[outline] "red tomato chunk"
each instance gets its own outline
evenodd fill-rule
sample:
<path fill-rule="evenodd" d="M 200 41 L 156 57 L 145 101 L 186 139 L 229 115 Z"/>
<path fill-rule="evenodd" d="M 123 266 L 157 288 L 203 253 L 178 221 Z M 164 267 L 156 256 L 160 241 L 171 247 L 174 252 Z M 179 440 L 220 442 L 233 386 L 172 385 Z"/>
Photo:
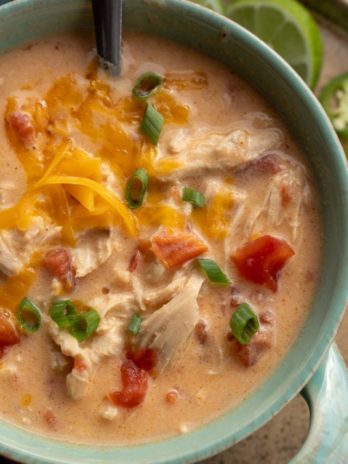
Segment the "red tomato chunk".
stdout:
<path fill-rule="evenodd" d="M 115 405 L 128 408 L 132 408 L 140 405 L 144 401 L 148 384 L 148 375 L 146 371 L 137 367 L 135 363 L 130 360 L 126 360 L 121 367 L 121 375 L 123 387 L 123 390 L 119 392 L 114 392 L 109 396 Z"/>
<path fill-rule="evenodd" d="M 16 135 L 21 144 L 27 148 L 31 148 L 34 143 L 36 135 L 36 132 L 32 122 L 28 114 L 19 111 L 15 111 L 7 117 L 7 121 L 10 126 Z"/>
<path fill-rule="evenodd" d="M 3 310 L 0 313 L 0 349 L 1 351 L 4 347 L 18 343 L 20 339 L 17 331 L 15 325 L 14 319 L 11 313 L 7 311 Z"/>
<path fill-rule="evenodd" d="M 151 349 L 143 349 L 136 351 L 127 351 L 127 359 L 133 361 L 136 366 L 150 373 L 156 367 L 158 360 L 158 354 L 155 350 Z"/>
<path fill-rule="evenodd" d="M 75 280 L 76 270 L 72 262 L 72 258 L 71 254 L 69 250 L 64 248 L 58 248 L 48 251 L 44 258 L 43 264 L 50 273 L 64 284 L 66 290 L 72 290 L 75 285 Z"/>
<path fill-rule="evenodd" d="M 290 246 L 287 242 L 268 235 L 265 235 L 255 240 L 251 241 L 236 251 L 232 259 L 242 276 L 249 281 L 259 284 L 275 292 L 277 289 L 277 282 L 279 273 L 285 265 L 289 258 L 295 254 L 294 250 Z"/>

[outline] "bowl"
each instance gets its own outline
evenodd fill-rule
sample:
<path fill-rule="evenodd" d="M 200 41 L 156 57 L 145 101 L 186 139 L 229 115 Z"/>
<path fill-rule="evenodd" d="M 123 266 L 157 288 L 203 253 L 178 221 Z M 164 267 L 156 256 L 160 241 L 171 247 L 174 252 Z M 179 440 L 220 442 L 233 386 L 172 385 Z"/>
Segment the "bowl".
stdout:
<path fill-rule="evenodd" d="M 47 439 L 4 422 L 0 423 L 0 453 L 23 463 L 40 464 L 54 463 L 77 464 L 101 463 L 172 464 L 195 462 L 229 447 L 255 430 L 268 420 L 307 384 L 331 344 L 344 310 L 348 286 L 348 177 L 344 154 L 326 115 L 314 96 L 298 75 L 284 61 L 262 42 L 232 21 L 195 4 L 179 0 L 124 0 L 124 28 L 158 35 L 193 47 L 224 63 L 247 81 L 274 106 L 300 144 L 315 178 L 322 208 L 323 238 L 323 259 L 319 283 L 311 310 L 298 338 L 286 356 L 269 378 L 240 405 L 207 424 L 187 434 L 144 445 L 125 447 L 75 445 Z M 0 52 L 8 50 L 30 40 L 77 30 L 89 31 L 93 29 L 91 2 L 86 0 L 17 0 L 0 7 Z M 335 352 L 331 352 L 324 366 L 310 385 L 318 386 L 330 365 L 330 375 L 342 386 L 342 392 L 337 392 L 337 397 L 348 392 L 341 361 Z M 323 411 L 327 405 L 328 398 L 321 398 Z M 310 396 L 316 388 L 308 388 L 307 392 Z M 334 369 L 341 369 L 335 376 Z"/>

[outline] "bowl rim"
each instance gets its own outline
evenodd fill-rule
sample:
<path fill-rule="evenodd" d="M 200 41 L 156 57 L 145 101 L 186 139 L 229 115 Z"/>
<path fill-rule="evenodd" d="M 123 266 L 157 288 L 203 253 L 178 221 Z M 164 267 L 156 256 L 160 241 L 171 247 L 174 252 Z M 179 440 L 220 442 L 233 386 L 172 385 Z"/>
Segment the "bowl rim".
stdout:
<path fill-rule="evenodd" d="M 266 411 L 232 436 L 228 431 L 219 437 L 201 442 L 197 449 L 190 441 L 194 436 L 199 437 L 202 430 L 209 430 L 218 422 L 222 423 L 227 415 L 220 416 L 201 427 L 183 436 L 171 438 L 148 444 L 133 446 L 128 449 L 152 452 L 155 458 L 157 446 L 171 445 L 178 452 L 177 456 L 160 457 L 159 460 L 138 460 L 139 463 L 174 464 L 194 462 L 208 457 L 227 448 L 256 430 L 266 422 L 297 394 L 309 380 L 321 361 L 334 337 L 343 314 L 348 292 L 345 284 L 348 280 L 348 268 L 341 265 L 344 261 L 348 262 L 348 239 L 342 245 L 342 253 L 340 257 L 341 271 L 339 278 L 335 283 L 335 303 L 325 327 L 305 364 L 301 366 L 297 375 L 288 382 L 287 389 L 282 395 L 274 399 Z M 342 148 L 325 112 L 310 90 L 302 80 L 285 61 L 258 38 L 231 20 L 196 4 L 181 0 L 135 0 L 138 2 L 160 8 L 180 10 L 183 15 L 188 14 L 197 18 L 203 23 L 218 29 L 231 31 L 235 38 L 257 52 L 267 63 L 295 89 L 299 97 L 310 107 L 319 129 L 323 132 L 333 156 L 331 164 L 334 168 L 340 190 L 343 197 L 342 208 L 343 225 L 348 238 L 348 180 L 346 160 Z M 19 448 L 15 442 L 9 443 L 0 442 L 0 453 L 11 458 L 32 464 L 87 462 L 86 459 L 73 461 L 53 458 L 49 460 Z M 51 5 L 67 4 L 69 0 L 19 0 L 0 6 L 0 23 L 6 14 L 13 15 L 20 14 L 27 8 L 40 7 L 47 8 Z M 68 448 L 74 449 L 78 453 L 83 449 L 89 450 L 99 448 L 94 446 L 74 445 L 69 443 L 64 445 Z M 110 451 L 117 452 L 121 459 L 125 448 L 112 447 Z M 48 440 L 53 449 L 57 443 L 63 447 L 64 443 L 53 440 Z M 120 462 L 132 462 L 127 454 L 124 454 L 125 460 Z M 83 5 L 87 1 L 79 0 L 78 4 Z M 47 440 L 41 436 L 37 438 L 42 441 Z M 116 456 L 110 455 L 110 459 L 116 460 Z M 31 432 L 22 432 L 29 436 Z M 6 423 L 6 427 L 11 428 L 10 424 Z M 125 0 L 129 3 L 133 0 Z"/>

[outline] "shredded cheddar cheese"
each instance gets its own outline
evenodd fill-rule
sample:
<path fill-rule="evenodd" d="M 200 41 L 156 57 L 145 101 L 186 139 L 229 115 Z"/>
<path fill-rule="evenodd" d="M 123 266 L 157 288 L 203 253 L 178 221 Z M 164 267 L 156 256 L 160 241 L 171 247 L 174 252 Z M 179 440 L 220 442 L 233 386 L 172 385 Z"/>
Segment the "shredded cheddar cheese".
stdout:
<path fill-rule="evenodd" d="M 147 203 L 138 211 L 131 211 L 122 200 L 110 187 L 114 181 L 118 192 L 123 191 L 130 175 L 139 167 L 146 169 L 150 179 L 173 172 L 182 165 L 177 157 L 159 155 L 158 148 L 152 145 L 140 132 L 134 137 L 134 129 L 129 132 L 126 127 L 139 126 L 144 114 L 146 104 L 129 96 L 118 97 L 107 82 L 99 79 L 96 64 L 92 64 L 85 77 L 71 74 L 58 78 L 43 98 L 35 98 L 32 93 L 27 99 L 8 97 L 5 115 L 6 122 L 15 111 L 24 114 L 33 126 L 35 142 L 32 147 L 22 143 L 11 124 L 6 125 L 7 135 L 27 175 L 27 190 L 15 206 L 0 212 L 0 229 L 18 228 L 23 231 L 29 229 L 37 217 L 43 218 L 46 225 L 60 226 L 60 239 L 63 244 L 74 247 L 78 231 L 86 228 L 97 227 L 102 228 L 122 224 L 131 236 L 136 236 L 141 228 L 149 229 L 162 227 L 171 232 L 183 230 L 187 224 L 187 219 L 178 202 L 167 201 L 166 194 L 155 190 L 151 182 Z M 175 92 L 193 88 L 201 88 L 207 85 L 206 75 L 197 73 L 183 75 L 166 75 L 164 88 L 153 98 L 153 103 L 169 124 L 186 124 L 191 111 L 175 97 Z M 28 270 L 12 278 L 18 288 L 30 288 L 32 273 Z M 0 299 L 7 299 L 7 285 L 0 290 Z M 80 140 L 88 140 L 88 152 L 81 146 Z M 113 177 L 110 184 L 107 172 Z M 19 296 L 14 292 L 17 303 Z M 7 284 L 12 285 L 11 277 Z"/>
<path fill-rule="evenodd" d="M 137 225 L 135 219 L 120 199 L 110 193 L 105 187 L 90 179 L 71 176 L 51 176 L 37 184 L 38 188 L 44 185 L 59 185 L 66 184 L 72 186 L 80 186 L 88 188 L 97 194 L 107 202 L 119 215 L 123 220 L 128 230 L 132 236 L 135 236 L 137 231 Z"/>
<path fill-rule="evenodd" d="M 42 180 L 48 177 L 55 169 L 66 155 L 71 148 L 71 143 L 68 141 L 63 141 L 61 145 L 57 148 L 55 156 L 53 157 L 46 170 L 41 180 Z"/>

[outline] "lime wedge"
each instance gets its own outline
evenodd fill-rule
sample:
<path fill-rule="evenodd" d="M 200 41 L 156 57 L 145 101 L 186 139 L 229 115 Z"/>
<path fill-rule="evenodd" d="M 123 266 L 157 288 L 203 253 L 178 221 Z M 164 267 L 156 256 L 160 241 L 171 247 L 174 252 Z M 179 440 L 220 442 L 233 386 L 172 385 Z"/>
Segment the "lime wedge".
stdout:
<path fill-rule="evenodd" d="M 234 0 L 227 8 L 226 15 L 256 35 L 282 56 L 307 83 L 313 89 L 318 81 L 322 63 L 323 47 L 319 29 L 311 14 L 300 4 L 295 0 Z"/>
<path fill-rule="evenodd" d="M 221 0 L 190 0 L 194 3 L 196 3 L 208 8 L 212 10 L 221 14 L 224 14 L 224 9 Z"/>

